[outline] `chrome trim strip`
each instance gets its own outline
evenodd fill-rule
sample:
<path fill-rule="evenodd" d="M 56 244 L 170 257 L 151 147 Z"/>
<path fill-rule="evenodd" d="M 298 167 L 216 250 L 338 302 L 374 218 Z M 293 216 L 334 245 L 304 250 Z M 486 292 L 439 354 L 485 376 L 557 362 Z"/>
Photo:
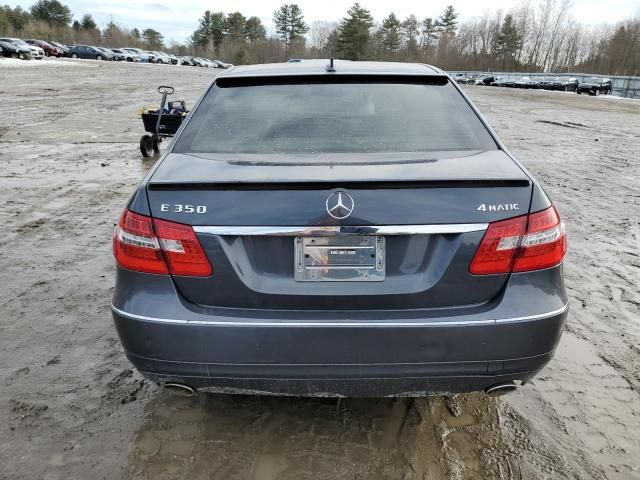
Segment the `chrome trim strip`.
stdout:
<path fill-rule="evenodd" d="M 487 229 L 489 223 L 473 223 L 471 224 L 444 224 L 422 225 L 398 225 L 376 226 L 193 226 L 195 232 L 209 235 L 266 236 L 322 236 L 345 235 L 407 235 L 430 234 L 447 234 L 483 231 Z"/>
<path fill-rule="evenodd" d="M 567 304 L 561 308 L 547 313 L 521 317 L 498 319 L 476 320 L 460 320 L 433 322 L 425 321 L 400 321 L 396 322 L 384 321 L 365 321 L 361 322 L 345 321 L 308 322 L 300 321 L 246 321 L 196 320 L 167 319 L 144 316 L 125 312 L 112 305 L 111 308 L 114 313 L 135 320 L 162 323 L 190 325 L 200 325 L 245 327 L 406 327 L 469 326 L 511 323 L 523 321 L 545 319 L 565 312 L 569 309 Z"/>

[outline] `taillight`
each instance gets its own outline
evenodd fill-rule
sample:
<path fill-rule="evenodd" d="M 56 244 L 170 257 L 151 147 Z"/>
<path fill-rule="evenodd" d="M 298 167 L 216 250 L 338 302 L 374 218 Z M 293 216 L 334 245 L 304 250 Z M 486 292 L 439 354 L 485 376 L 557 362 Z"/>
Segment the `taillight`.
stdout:
<path fill-rule="evenodd" d="M 490 223 L 488 228 L 477 251 L 470 268 L 471 273 L 476 275 L 489 274 L 510 273 L 513 262 L 520 240 L 526 229 L 527 219 L 527 215 L 492 223 Z"/>
<path fill-rule="evenodd" d="M 526 234 L 523 238 L 512 271 L 519 272 L 548 268 L 560 264 L 567 250 L 566 236 L 564 224 L 561 220 L 556 210 L 553 206 L 545 210 L 530 215 Z"/>
<path fill-rule="evenodd" d="M 141 272 L 161 274 L 169 274 L 168 269 L 161 252 L 158 240 L 154 233 L 151 218 L 125 210 L 122 215 L 118 224 L 115 229 L 113 244 L 114 255 L 118 264 L 127 269 Z"/>
<path fill-rule="evenodd" d="M 171 274 L 183 276 L 207 276 L 212 273 L 212 269 L 192 227 L 167 221 L 154 219 L 125 210 L 114 232 L 113 250 L 116 260 L 120 266 L 128 269 L 147 273 L 164 274 Z"/>
<path fill-rule="evenodd" d="M 556 210 L 553 206 L 543 211 L 489 224 L 488 228 L 470 266 L 470 272 L 477 275 L 490 274 L 501 274 L 513 272 L 522 272 L 547 268 L 560 264 L 566 252 L 566 237 L 564 226 Z"/>
<path fill-rule="evenodd" d="M 167 221 L 154 219 L 153 221 L 156 233 L 158 237 L 161 248 L 165 256 L 171 274 L 183 276 L 208 276 L 212 273 L 212 269 L 192 227 L 187 225 L 180 224 Z"/>

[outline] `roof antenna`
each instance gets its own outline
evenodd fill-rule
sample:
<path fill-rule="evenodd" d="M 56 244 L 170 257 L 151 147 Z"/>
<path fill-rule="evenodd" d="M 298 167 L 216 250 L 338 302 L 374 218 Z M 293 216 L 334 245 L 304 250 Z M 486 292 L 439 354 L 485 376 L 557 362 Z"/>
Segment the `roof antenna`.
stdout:
<path fill-rule="evenodd" d="M 328 72 L 336 72 L 334 65 L 334 60 L 333 55 L 330 59 L 330 63 L 326 66 L 325 70 Z"/>

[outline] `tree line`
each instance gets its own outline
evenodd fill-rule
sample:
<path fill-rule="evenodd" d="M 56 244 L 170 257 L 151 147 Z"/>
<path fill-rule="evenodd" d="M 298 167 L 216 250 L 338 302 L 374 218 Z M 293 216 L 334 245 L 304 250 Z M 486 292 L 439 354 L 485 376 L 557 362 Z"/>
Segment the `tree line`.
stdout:
<path fill-rule="evenodd" d="M 152 29 L 127 29 L 110 20 L 101 30 L 89 14 L 75 21 L 69 8 L 56 0 L 39 0 L 28 11 L 20 8 L 0 7 L 0 33 L 49 38 L 65 42 L 115 46 L 131 45 L 154 50 L 164 49 L 175 53 L 220 58 L 236 64 L 277 62 L 293 57 L 306 58 L 330 57 L 354 60 L 380 60 L 430 63 L 449 70 L 516 71 L 585 71 L 610 75 L 640 75 L 640 15 L 614 24 L 586 25 L 578 22 L 571 16 L 572 0 L 524 0 L 508 10 L 496 9 L 463 21 L 454 6 L 448 6 L 438 15 L 421 19 L 412 14 L 403 19 L 392 12 L 381 20 L 374 19 L 370 11 L 358 3 L 353 3 L 340 21 L 314 21 L 307 24 L 302 9 L 296 4 L 284 4 L 273 12 L 273 24 L 266 26 L 257 16 L 246 16 L 240 12 L 225 13 L 206 10 L 198 21 L 198 26 L 187 41 L 165 45 L 162 33 Z"/>
<path fill-rule="evenodd" d="M 130 29 L 121 26 L 111 19 L 101 29 L 90 14 L 86 14 L 75 20 L 69 7 L 58 0 L 39 0 L 27 10 L 20 7 L 0 6 L 0 35 L 58 41 L 67 44 L 86 44 L 100 46 L 118 47 L 125 46 L 154 50 L 165 48 L 163 34 L 151 28 L 142 29 L 134 28 Z M 179 48 L 179 43 L 173 46 Z"/>

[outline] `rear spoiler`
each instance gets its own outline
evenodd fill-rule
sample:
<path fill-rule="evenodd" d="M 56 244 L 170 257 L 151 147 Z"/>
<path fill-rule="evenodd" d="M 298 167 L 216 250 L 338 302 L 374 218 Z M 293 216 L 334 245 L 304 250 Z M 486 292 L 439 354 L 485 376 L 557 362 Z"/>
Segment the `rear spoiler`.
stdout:
<path fill-rule="evenodd" d="M 196 190 L 201 189 L 221 191 L 230 190 L 236 191 L 240 190 L 251 191 L 276 190 L 330 190 L 338 187 L 350 190 L 377 189 L 375 190 L 397 189 L 446 188 L 526 187 L 532 185 L 529 179 L 506 179 L 490 179 L 423 180 L 419 181 L 412 180 L 402 181 L 368 181 L 322 182 L 187 182 L 170 182 L 164 181 L 156 182 L 150 181 L 146 187 L 150 190 Z"/>
<path fill-rule="evenodd" d="M 222 88 L 229 87 L 237 87 L 263 85 L 318 84 L 352 84 L 373 83 L 406 84 L 446 85 L 449 81 L 448 75 L 437 73 L 413 74 L 403 74 L 371 73 L 367 72 L 362 74 L 345 74 L 335 73 L 282 75 L 220 76 L 214 80 L 215 85 Z"/>

